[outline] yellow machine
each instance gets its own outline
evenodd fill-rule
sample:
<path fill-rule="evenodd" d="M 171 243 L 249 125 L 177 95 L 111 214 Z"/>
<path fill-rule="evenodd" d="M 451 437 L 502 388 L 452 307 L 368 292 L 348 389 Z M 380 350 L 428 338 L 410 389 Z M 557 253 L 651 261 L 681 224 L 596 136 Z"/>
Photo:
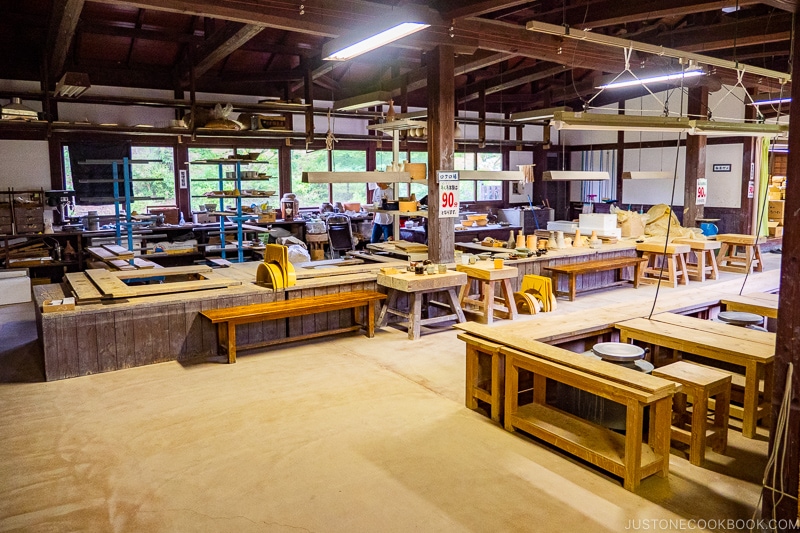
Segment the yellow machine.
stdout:
<path fill-rule="evenodd" d="M 288 259 L 288 247 L 276 244 L 267 244 L 264 254 L 264 261 L 258 266 L 256 283 L 262 286 L 278 290 L 296 285 L 296 273 L 294 267 Z"/>
<path fill-rule="evenodd" d="M 516 304 L 519 312 L 529 314 L 534 314 L 540 310 L 544 312 L 555 311 L 557 305 L 555 296 L 552 286 L 552 281 L 549 277 L 533 275 L 524 275 L 522 283 L 521 290 L 514 294 Z"/>

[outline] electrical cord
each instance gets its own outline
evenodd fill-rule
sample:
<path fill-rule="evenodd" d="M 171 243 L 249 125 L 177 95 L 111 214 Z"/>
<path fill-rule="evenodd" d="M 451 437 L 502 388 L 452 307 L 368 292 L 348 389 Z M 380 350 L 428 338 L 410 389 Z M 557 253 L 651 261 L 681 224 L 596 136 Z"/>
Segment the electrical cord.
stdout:
<path fill-rule="evenodd" d="M 762 481 L 762 487 L 770 491 L 772 499 L 772 515 L 773 523 L 777 525 L 777 517 L 776 510 L 784 497 L 797 500 L 795 496 L 786 493 L 784 489 L 784 478 L 783 474 L 789 435 L 788 428 L 792 394 L 793 363 L 788 363 L 785 389 L 775 427 L 774 444 L 767 463 Z M 751 518 L 754 523 L 763 502 L 764 495 L 762 490 Z M 777 465 L 780 450 L 780 463 Z M 773 526 L 772 531 L 778 531 Z M 776 501 L 776 494 L 780 495 Z M 780 480 L 777 479 L 780 473 Z M 751 533 L 755 530 L 751 528 Z"/>

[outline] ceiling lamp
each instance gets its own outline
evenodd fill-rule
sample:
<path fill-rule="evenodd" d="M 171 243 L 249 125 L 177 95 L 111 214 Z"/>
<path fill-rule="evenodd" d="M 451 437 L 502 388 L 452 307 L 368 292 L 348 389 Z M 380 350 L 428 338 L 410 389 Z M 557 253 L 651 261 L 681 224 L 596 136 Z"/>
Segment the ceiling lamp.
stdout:
<path fill-rule="evenodd" d="M 407 5 L 394 9 L 388 10 L 377 24 L 371 24 L 365 29 L 341 36 L 326 42 L 322 49 L 323 60 L 338 61 L 345 61 L 417 32 L 431 25 L 431 12 L 421 6 Z"/>
<path fill-rule="evenodd" d="M 650 131 L 679 133 L 684 132 L 688 133 L 691 129 L 690 118 L 684 117 L 637 116 L 610 114 L 575 112 L 556 112 L 552 123 L 560 130 L 624 131 Z"/>
<path fill-rule="evenodd" d="M 557 107 L 534 110 L 524 111 L 510 114 L 510 118 L 512 121 L 523 122 L 528 122 L 549 120 L 554 118 L 555 113 L 560 112 L 572 112 L 573 108 L 563 107 Z"/>
<path fill-rule="evenodd" d="M 55 89 L 55 97 L 61 97 L 76 98 L 78 97 L 91 87 L 88 74 L 84 73 L 70 72 L 66 72 L 57 83 Z"/>
<path fill-rule="evenodd" d="M 765 95 L 762 100 L 755 100 L 751 105 L 759 106 L 762 105 L 779 105 L 786 104 L 791 102 L 791 97 L 779 98 L 771 98 Z"/>
<path fill-rule="evenodd" d="M 622 88 L 643 85 L 659 83 L 695 77 L 705 75 L 703 69 L 697 68 L 675 73 L 656 75 L 640 78 L 612 81 L 608 83 L 597 86 L 596 89 L 603 89 Z"/>
<path fill-rule="evenodd" d="M 549 24 L 537 21 L 529 21 L 526 25 L 527 30 L 601 45 L 633 50 L 659 56 L 664 56 L 682 60 L 686 63 L 690 62 L 734 70 L 744 70 L 749 74 L 776 79 L 781 83 L 791 82 L 791 74 L 740 63 L 681 50 L 604 35 L 596 32 L 584 31 L 570 26 Z"/>
<path fill-rule="evenodd" d="M 334 102 L 333 109 L 340 111 L 346 111 L 362 109 L 386 104 L 391 100 L 392 96 L 391 92 L 385 91 L 378 91 L 340 100 Z"/>
<path fill-rule="evenodd" d="M 610 178 L 608 172 L 595 171 L 545 171 L 543 174 L 543 181 L 594 181 L 609 180 Z"/>
<path fill-rule="evenodd" d="M 671 179 L 674 177 L 672 173 L 663 171 L 634 171 L 630 172 L 622 172 L 622 179 Z"/>
<path fill-rule="evenodd" d="M 692 120 L 692 129 L 690 133 L 694 135 L 717 136 L 728 137 L 728 136 L 751 137 L 776 137 L 787 135 L 789 130 L 788 124 L 739 123 L 735 122 L 728 122 L 701 120 Z"/>

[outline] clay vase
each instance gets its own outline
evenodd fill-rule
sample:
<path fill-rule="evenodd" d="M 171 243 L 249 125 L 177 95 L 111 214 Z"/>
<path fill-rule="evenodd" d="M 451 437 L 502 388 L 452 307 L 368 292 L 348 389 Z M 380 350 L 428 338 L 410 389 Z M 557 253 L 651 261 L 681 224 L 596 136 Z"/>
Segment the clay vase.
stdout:
<path fill-rule="evenodd" d="M 556 249 L 558 248 L 558 244 L 555 235 L 556 234 L 552 231 L 551 230 L 547 244 L 547 249 Z M 563 240 L 563 232 L 562 234 L 562 242 Z"/>
<path fill-rule="evenodd" d="M 568 248 L 573 246 L 572 240 L 573 239 L 569 237 L 565 237 L 564 240 L 564 244 L 563 248 Z"/>
<path fill-rule="evenodd" d="M 557 249 L 562 249 L 566 247 L 565 242 L 564 234 L 563 231 L 557 231 L 556 234 L 555 238 L 556 246 Z"/>
<path fill-rule="evenodd" d="M 521 248 L 525 247 L 525 236 L 524 236 L 521 231 L 516 237 L 516 248 Z"/>
<path fill-rule="evenodd" d="M 590 248 L 595 249 L 599 249 L 602 245 L 602 241 L 597 237 L 597 233 L 596 231 L 592 231 L 592 232 L 589 244 Z"/>
<path fill-rule="evenodd" d="M 582 247 L 584 246 L 582 237 L 579 229 L 576 229 L 573 243 L 573 247 Z"/>
<path fill-rule="evenodd" d="M 528 235 L 526 239 L 526 247 L 530 250 L 535 250 L 537 247 L 537 237 L 534 235 Z"/>
<path fill-rule="evenodd" d="M 516 241 L 514 235 L 514 231 L 512 230 L 511 229 L 509 238 L 507 242 L 507 248 L 512 249 L 516 248 Z"/>

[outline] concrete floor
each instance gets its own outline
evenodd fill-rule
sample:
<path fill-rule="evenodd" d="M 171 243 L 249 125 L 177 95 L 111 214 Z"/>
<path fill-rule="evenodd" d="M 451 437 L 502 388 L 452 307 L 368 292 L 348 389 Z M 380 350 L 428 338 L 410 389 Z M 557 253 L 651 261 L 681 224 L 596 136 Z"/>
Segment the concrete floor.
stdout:
<path fill-rule="evenodd" d="M 662 531 L 678 529 L 681 519 L 749 519 L 759 497 L 760 480 L 766 461 L 766 433 L 751 441 L 732 428 L 725 456 L 708 451 L 704 468 L 692 466 L 681 452 L 673 451 L 669 479 L 649 477 L 635 494 L 622 489 L 620 481 L 543 444 L 506 432 L 482 415 L 464 408 L 464 346 L 447 327 L 413 342 L 397 329 L 387 327 L 370 340 L 358 334 L 240 355 L 236 365 L 168 363 L 44 384 L 31 305 L 0 307 L 0 531 L 481 531 L 582 531 L 615 532 L 642 526 L 640 520 L 673 520 L 654 523 Z M 654 287 L 614 289 L 559 302 L 559 313 L 654 297 Z M 766 253 L 768 272 L 751 276 L 745 293 L 776 279 L 780 256 Z M 726 274 L 719 281 L 738 293 L 743 275 Z M 661 289 L 662 298 L 710 286 L 693 283 L 684 289 Z M 537 317 L 523 317 L 520 328 Z"/>

